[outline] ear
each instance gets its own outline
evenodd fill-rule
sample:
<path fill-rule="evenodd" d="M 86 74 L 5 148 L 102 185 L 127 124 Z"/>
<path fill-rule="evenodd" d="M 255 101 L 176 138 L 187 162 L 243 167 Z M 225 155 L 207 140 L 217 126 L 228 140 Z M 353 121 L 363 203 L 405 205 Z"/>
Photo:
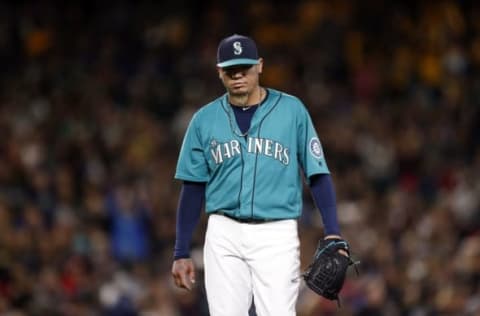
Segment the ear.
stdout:
<path fill-rule="evenodd" d="M 261 74 L 263 70 L 263 58 L 259 58 L 259 64 L 257 66 L 257 70 L 259 74 Z"/>

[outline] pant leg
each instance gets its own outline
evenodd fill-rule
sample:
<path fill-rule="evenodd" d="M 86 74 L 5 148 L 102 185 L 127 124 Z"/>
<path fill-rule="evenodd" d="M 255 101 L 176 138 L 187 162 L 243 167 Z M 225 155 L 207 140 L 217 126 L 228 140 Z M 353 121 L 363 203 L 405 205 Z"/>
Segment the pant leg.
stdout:
<path fill-rule="evenodd" d="M 262 224 L 262 228 L 255 231 L 252 237 L 251 243 L 255 245 L 248 257 L 252 273 L 252 282 L 254 299 L 256 310 L 258 316 L 292 316 L 296 315 L 296 305 L 300 283 L 300 244 L 298 236 L 297 225 L 296 221 L 291 220 L 264 224 Z"/>
<path fill-rule="evenodd" d="M 209 309 L 211 316 L 247 316 L 252 302 L 251 275 L 249 268 L 241 254 L 241 241 L 242 235 L 241 224 L 219 215 L 210 215 L 205 240 L 204 252 L 205 276 L 205 284 Z"/>

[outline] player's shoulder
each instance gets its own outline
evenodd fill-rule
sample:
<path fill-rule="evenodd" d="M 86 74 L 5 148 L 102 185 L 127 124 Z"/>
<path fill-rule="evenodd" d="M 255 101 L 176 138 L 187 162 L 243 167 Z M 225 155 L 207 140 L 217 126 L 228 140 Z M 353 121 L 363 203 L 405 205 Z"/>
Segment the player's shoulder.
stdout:
<path fill-rule="evenodd" d="M 269 94 L 274 97 L 278 96 L 279 98 L 279 105 L 290 110 L 302 112 L 306 110 L 306 108 L 303 102 L 300 98 L 296 96 L 282 91 L 269 88 Z"/>
<path fill-rule="evenodd" d="M 222 107 L 222 103 L 225 98 L 225 94 L 222 95 L 204 105 L 198 110 L 204 112 L 214 111 Z"/>
<path fill-rule="evenodd" d="M 222 100 L 225 96 L 221 96 L 201 106 L 194 114 L 192 119 L 196 120 L 200 120 L 207 121 L 213 116 L 216 115 L 217 111 L 222 109 Z"/>

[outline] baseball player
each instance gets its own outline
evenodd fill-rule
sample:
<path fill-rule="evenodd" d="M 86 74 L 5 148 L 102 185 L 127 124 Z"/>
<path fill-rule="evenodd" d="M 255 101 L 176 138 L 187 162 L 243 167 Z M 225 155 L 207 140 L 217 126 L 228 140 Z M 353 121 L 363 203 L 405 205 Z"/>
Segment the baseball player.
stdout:
<path fill-rule="evenodd" d="M 194 115 L 186 132 L 179 155 L 175 178 L 183 181 L 177 212 L 177 232 L 172 273 L 176 285 L 190 290 L 195 280 L 195 269 L 189 253 L 192 234 L 198 222 L 203 204 L 209 216 L 204 248 L 205 285 L 210 314 L 214 316 L 247 316 L 253 299 L 258 316 L 271 316 L 294 315 L 300 280 L 299 238 L 296 225 L 302 208 L 302 171 L 309 184 L 315 202 L 321 213 L 325 228 L 326 238 L 340 238 L 336 212 L 335 192 L 320 142 L 307 109 L 298 98 L 283 92 L 261 86 L 259 80 L 263 67 L 263 59 L 259 58 L 255 42 L 249 37 L 235 34 L 222 40 L 218 46 L 217 57 L 218 76 L 226 88 L 226 94 L 199 109 Z"/>

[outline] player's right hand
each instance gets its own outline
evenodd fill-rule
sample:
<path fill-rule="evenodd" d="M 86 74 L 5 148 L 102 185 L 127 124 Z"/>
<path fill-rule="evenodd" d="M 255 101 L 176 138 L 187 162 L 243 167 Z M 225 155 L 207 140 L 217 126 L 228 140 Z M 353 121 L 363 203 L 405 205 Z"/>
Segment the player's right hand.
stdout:
<path fill-rule="evenodd" d="M 178 259 L 173 262 L 172 269 L 172 275 L 174 279 L 176 286 L 189 290 L 191 290 L 193 285 L 195 282 L 195 270 L 193 262 L 191 258 L 185 258 L 181 259 Z"/>

